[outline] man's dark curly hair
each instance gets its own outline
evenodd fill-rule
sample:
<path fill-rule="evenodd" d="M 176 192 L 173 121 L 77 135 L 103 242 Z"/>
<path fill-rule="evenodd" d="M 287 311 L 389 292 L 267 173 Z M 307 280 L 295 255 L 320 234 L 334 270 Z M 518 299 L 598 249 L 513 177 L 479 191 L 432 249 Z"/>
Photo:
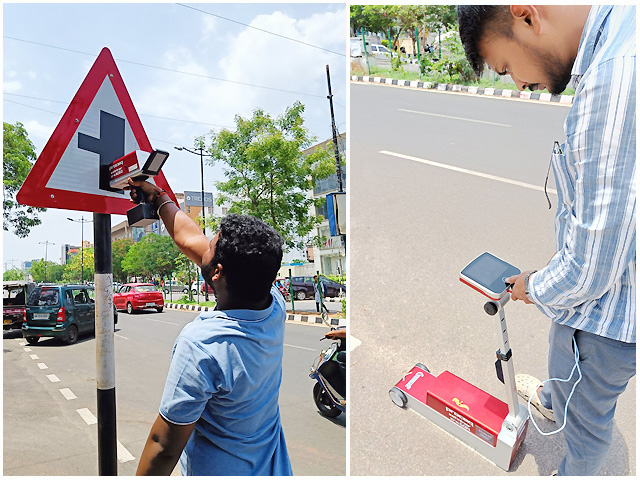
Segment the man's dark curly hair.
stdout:
<path fill-rule="evenodd" d="M 210 264 L 200 266 L 206 282 L 211 285 L 211 279 L 214 266 L 220 263 L 223 267 L 223 275 L 226 279 L 229 292 L 232 296 L 252 302 L 259 301 L 269 294 L 270 289 L 280 267 L 283 255 L 282 248 L 284 241 L 281 235 L 269 225 L 254 217 L 246 215 L 229 214 L 222 219 L 220 226 L 220 234 L 215 246 L 214 256 Z"/>
<path fill-rule="evenodd" d="M 458 5 L 457 10 L 460 38 L 465 50 L 466 57 L 479 78 L 484 70 L 485 62 L 479 51 L 481 41 L 498 36 L 509 39 L 513 37 L 512 27 L 513 23 L 509 5 Z"/>

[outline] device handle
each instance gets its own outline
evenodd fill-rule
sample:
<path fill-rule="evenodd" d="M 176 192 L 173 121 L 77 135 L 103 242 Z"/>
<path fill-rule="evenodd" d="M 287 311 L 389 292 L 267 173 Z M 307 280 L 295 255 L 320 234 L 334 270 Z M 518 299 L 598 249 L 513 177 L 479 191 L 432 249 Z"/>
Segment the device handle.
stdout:
<path fill-rule="evenodd" d="M 497 301 L 489 301 L 485 303 L 484 308 L 485 312 L 489 315 L 493 316 L 498 312 L 500 308 L 504 307 L 510 299 L 510 295 L 507 290 L 504 295 Z"/>

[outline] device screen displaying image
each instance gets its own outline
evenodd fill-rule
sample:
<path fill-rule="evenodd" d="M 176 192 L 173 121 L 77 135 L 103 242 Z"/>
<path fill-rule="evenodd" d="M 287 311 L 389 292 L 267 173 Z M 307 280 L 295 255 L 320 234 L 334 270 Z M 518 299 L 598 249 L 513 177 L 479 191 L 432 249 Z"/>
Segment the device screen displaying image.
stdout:
<path fill-rule="evenodd" d="M 487 252 L 485 252 L 470 263 L 464 268 L 460 274 L 460 280 L 464 283 L 479 291 L 490 298 L 498 300 L 508 287 L 505 282 L 505 278 L 520 274 L 520 270 L 495 256 Z"/>

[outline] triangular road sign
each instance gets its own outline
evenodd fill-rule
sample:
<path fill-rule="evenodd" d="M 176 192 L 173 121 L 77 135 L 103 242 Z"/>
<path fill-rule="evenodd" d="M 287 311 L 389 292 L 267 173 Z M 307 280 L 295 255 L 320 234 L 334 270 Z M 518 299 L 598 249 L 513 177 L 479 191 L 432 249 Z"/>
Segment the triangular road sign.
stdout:
<path fill-rule="evenodd" d="M 128 192 L 109 188 L 108 164 L 134 150 L 141 150 L 149 152 L 153 150 L 112 56 L 108 48 L 103 48 L 37 160 L 16 197 L 18 202 L 25 205 L 86 211 L 109 214 L 124 214 L 133 206 Z M 177 201 L 162 172 L 150 180 L 165 190 L 173 201 Z"/>

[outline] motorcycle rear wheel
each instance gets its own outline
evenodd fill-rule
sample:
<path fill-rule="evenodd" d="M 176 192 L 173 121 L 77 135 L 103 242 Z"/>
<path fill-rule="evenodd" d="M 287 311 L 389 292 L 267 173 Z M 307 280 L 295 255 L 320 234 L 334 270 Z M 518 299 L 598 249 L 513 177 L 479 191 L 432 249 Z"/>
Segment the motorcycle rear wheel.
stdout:
<path fill-rule="evenodd" d="M 319 383 L 315 383 L 313 390 L 313 395 L 315 403 L 321 415 L 330 418 L 334 418 L 340 415 L 341 410 L 334 406 L 331 400 L 328 395 L 323 389 Z"/>

